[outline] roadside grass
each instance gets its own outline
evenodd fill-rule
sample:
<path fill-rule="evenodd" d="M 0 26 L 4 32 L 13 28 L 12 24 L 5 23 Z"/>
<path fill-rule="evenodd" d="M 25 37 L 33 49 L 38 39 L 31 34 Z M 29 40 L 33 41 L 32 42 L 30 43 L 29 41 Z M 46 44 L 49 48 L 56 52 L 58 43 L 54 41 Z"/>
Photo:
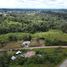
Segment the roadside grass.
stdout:
<path fill-rule="evenodd" d="M 12 65 L 9 67 L 56 67 L 56 65 L 52 64 L 30 64 L 28 65 L 21 65 L 23 66 L 19 65 Z"/>
<path fill-rule="evenodd" d="M 20 51 L 25 52 L 23 51 L 28 51 L 32 50 L 33 51 L 46 52 L 49 54 L 51 54 L 55 52 L 56 53 L 57 51 L 60 55 L 63 54 L 64 54 L 63 57 L 62 61 L 57 64 L 52 63 L 42 64 L 32 64 L 34 63 L 29 64 L 19 65 L 13 64 L 9 66 L 12 67 L 58 67 L 67 57 L 67 49 L 66 48 L 62 48 L 58 47 L 60 48 L 47 48 L 43 49 L 45 48 L 35 49 L 23 49 Z"/>

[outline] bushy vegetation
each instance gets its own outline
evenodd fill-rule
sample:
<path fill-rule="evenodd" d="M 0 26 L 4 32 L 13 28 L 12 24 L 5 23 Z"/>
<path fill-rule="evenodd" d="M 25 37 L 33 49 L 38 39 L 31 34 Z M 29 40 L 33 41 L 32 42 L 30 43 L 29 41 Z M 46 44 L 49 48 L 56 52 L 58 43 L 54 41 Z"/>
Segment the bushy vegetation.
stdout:
<path fill-rule="evenodd" d="M 51 30 L 47 32 L 42 32 L 33 34 L 32 38 L 33 37 L 38 38 L 43 38 L 45 42 L 45 45 L 66 45 L 67 43 L 67 34 L 62 32 L 63 31 L 55 30 Z"/>
<path fill-rule="evenodd" d="M 9 67 L 10 65 L 10 56 L 6 53 L 4 52 L 2 55 L 0 52 L 0 67 Z"/>
<path fill-rule="evenodd" d="M 39 14 L 35 13 L 29 13 L 31 14 L 25 13 L 24 14 L 22 13 L 23 14 L 19 13 L 15 14 L 17 13 L 10 13 L 12 14 L 9 13 L 5 15 L 6 14 L 1 14 L 0 17 L 0 34 L 3 34 L 13 32 L 29 32 L 33 33 L 38 32 L 44 32 L 49 30 L 50 29 L 58 29 L 62 31 L 67 33 L 67 19 L 66 18 L 67 14 L 56 13 L 52 13 L 51 12 L 47 13 L 37 13 Z"/>
<path fill-rule="evenodd" d="M 55 66 L 60 63 L 67 57 L 67 55 L 66 55 L 66 49 L 58 48 L 57 49 L 34 49 L 33 51 L 35 51 L 36 53 L 35 56 L 29 57 L 29 58 L 21 57 L 19 53 L 18 57 L 16 58 L 16 60 L 13 60 L 14 61 L 10 60 L 10 57 L 8 61 L 11 63 L 7 65 L 16 65 L 17 66 L 18 65 L 22 66 L 23 65 L 35 64 L 36 65 L 36 64 L 42 64 L 43 65 L 44 64 L 50 65 L 53 64 Z M 4 56 L 4 59 L 6 57 L 6 60 L 5 60 L 7 62 L 7 59 L 8 57 L 6 57 L 5 55 L 3 55 Z M 29 50 L 25 50 L 25 52 Z M 4 61 L 4 60 L 2 60 L 0 62 Z M 24 52 L 24 50 L 21 51 Z M 5 65 L 4 67 L 6 67 Z M 50 67 L 52 67 L 51 65 Z M 6 64 L 6 63 L 3 63 Z M 49 50 L 50 50 L 50 51 Z M 1 57 L 0 57 L 1 58 Z M 9 60 L 10 60 L 10 61 Z M 3 66 L 2 66 L 3 67 Z"/>
<path fill-rule="evenodd" d="M 67 43 L 67 18 L 66 20 L 67 14 L 65 13 L 59 13 L 49 12 L 49 11 L 44 13 L 44 12 L 41 11 L 41 13 L 37 13 L 35 12 L 39 10 L 37 10 L 35 11 L 34 9 L 35 13 L 14 13 L 0 14 L 0 35 L 1 33 L 0 38 L 0 45 L 1 43 L 3 47 L 4 45 L 2 44 L 6 43 L 5 44 L 11 41 L 17 41 L 22 40 L 26 41 L 27 40 L 31 40 L 33 38 L 43 38 L 47 46 L 48 45 L 66 45 Z M 52 28 L 52 32 L 51 30 Z"/>
<path fill-rule="evenodd" d="M 23 36 L 23 40 L 26 41 L 31 41 L 32 37 L 31 38 L 31 34 L 25 34 L 27 35 Z"/>
<path fill-rule="evenodd" d="M 45 45 L 51 45 L 49 46 L 53 45 L 57 45 L 55 46 L 62 45 L 67 45 L 67 34 L 62 32 L 63 31 L 55 30 L 51 30 L 47 32 L 33 33 L 35 34 L 27 33 L 11 33 L 0 35 L 0 44 L 2 44 L 2 45 L 12 41 L 18 41 L 22 40 L 25 41 L 29 41 L 34 38 L 37 39 L 44 39 Z"/>

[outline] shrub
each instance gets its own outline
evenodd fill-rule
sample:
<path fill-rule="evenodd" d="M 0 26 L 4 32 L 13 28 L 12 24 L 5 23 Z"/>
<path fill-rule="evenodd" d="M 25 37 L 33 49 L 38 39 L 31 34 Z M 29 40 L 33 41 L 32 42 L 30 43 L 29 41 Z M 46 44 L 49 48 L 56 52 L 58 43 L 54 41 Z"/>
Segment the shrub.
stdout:
<path fill-rule="evenodd" d="M 57 64 L 62 61 L 63 57 L 63 54 L 57 53 L 51 53 L 53 54 L 48 54 L 48 60 L 47 58 L 48 62 L 55 64 Z"/>
<path fill-rule="evenodd" d="M 28 60 L 24 57 L 18 57 L 15 62 L 16 64 L 21 65 L 26 64 L 24 63 Z"/>
<path fill-rule="evenodd" d="M 0 55 L 0 67 L 9 67 L 10 63 L 10 56 L 9 56 L 5 53 L 2 55 Z"/>
<path fill-rule="evenodd" d="M 67 44 L 67 42 L 54 39 L 45 39 L 45 42 L 46 46 L 55 46 L 60 45 L 58 46 L 62 45 L 63 46 Z"/>
<path fill-rule="evenodd" d="M 9 41 L 17 41 L 18 39 L 19 38 L 15 35 L 11 35 L 9 36 L 8 37 Z"/>
<path fill-rule="evenodd" d="M 31 36 L 30 34 L 27 34 L 23 36 L 23 40 L 26 41 L 30 41 L 32 37 Z"/>

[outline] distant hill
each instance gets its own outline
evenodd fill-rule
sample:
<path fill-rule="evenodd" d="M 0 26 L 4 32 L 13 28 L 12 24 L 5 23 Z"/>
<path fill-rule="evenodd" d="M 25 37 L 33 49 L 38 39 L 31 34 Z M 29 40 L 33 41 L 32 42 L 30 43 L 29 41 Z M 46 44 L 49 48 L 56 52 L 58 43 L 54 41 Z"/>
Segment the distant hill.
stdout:
<path fill-rule="evenodd" d="M 8 9 L 2 8 L 4 9 L 0 9 L 0 12 L 3 13 L 52 13 L 50 12 L 59 13 L 67 13 L 67 9 Z"/>

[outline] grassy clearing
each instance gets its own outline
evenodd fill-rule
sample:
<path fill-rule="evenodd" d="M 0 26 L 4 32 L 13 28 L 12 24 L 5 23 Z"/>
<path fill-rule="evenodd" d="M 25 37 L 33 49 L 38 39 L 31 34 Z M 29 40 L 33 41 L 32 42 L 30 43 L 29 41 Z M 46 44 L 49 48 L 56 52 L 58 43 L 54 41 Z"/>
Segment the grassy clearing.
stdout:
<path fill-rule="evenodd" d="M 0 36 L 0 44 L 4 44 L 7 43 L 7 44 L 11 42 L 16 41 L 14 42 L 20 41 L 24 39 L 24 36 L 26 36 L 26 37 L 30 35 L 32 39 L 35 38 L 42 38 L 47 39 L 43 41 L 48 43 L 44 43 L 44 45 L 48 44 L 46 45 L 52 45 L 50 46 L 54 45 L 59 46 L 57 45 L 62 45 L 62 46 L 67 44 L 67 33 L 63 33 L 62 31 L 56 30 L 51 30 L 47 32 L 41 32 L 32 34 L 30 33 L 9 33 L 1 35 Z M 39 44 L 32 41 L 32 44 L 30 45 L 35 46 L 33 45 L 34 43 L 36 47 L 37 44 L 40 46 Z M 18 44 L 18 43 L 17 42 L 17 44 Z"/>
<path fill-rule="evenodd" d="M 59 48 L 54 49 L 54 48 L 51 49 L 47 48 L 49 49 L 45 48 L 47 49 L 42 48 L 38 49 L 32 49 L 33 51 L 46 52 L 49 54 L 49 55 L 54 53 L 54 52 L 59 54 L 61 54 L 59 55 L 64 54 L 62 57 L 64 58 L 61 60 L 62 61 L 57 64 L 51 63 L 39 64 L 35 64 L 33 63 L 29 64 L 19 65 L 13 64 L 9 66 L 12 67 L 58 67 L 58 65 L 62 63 L 63 60 L 67 58 L 67 49 Z M 23 49 L 22 52 L 25 51 L 29 51 L 29 49 Z M 54 56 L 55 56 L 55 55 L 54 54 Z M 55 59 L 56 59 L 56 58 L 55 57 Z"/>
<path fill-rule="evenodd" d="M 42 32 L 33 34 L 32 37 L 35 38 L 33 37 L 37 38 L 35 37 L 39 38 L 43 38 L 54 39 L 58 40 L 65 41 L 67 42 L 67 34 L 62 32 L 58 30 L 59 31 L 53 30 L 51 30 L 47 32 Z"/>
<path fill-rule="evenodd" d="M 12 49 L 10 48 L 14 49 L 17 48 L 21 48 L 21 44 L 17 42 L 9 42 L 11 43 L 7 43 L 7 45 L 1 48 L 6 49 Z"/>
<path fill-rule="evenodd" d="M 51 30 L 47 32 L 41 32 L 32 34 L 28 33 L 17 33 L 19 32 L 15 33 L 9 33 L 1 35 L 0 36 L 0 42 L 1 40 L 5 41 L 3 40 L 8 41 L 10 35 L 11 36 L 16 36 L 18 40 L 22 40 L 24 36 L 29 34 L 33 37 L 31 38 L 45 38 L 54 39 L 58 40 L 65 41 L 67 42 L 67 33 L 64 33 L 58 30 Z"/>
<path fill-rule="evenodd" d="M 33 49 L 22 49 L 22 51 L 27 51 L 31 50 L 36 51 L 44 51 L 48 53 L 51 53 L 55 50 L 59 51 L 60 49 L 63 53 L 67 53 L 67 48 L 62 48 L 58 47 L 60 48 L 45 48 Z"/>
<path fill-rule="evenodd" d="M 23 49 L 21 50 L 22 51 L 22 53 L 28 52 L 26 52 L 31 50 L 36 52 L 36 55 L 35 56 L 37 56 L 38 51 L 40 55 L 41 54 L 41 55 L 44 55 L 44 61 L 43 61 L 44 63 L 40 63 L 41 61 L 40 60 L 42 60 L 42 59 L 40 59 L 38 60 L 39 63 L 36 62 L 35 60 L 38 59 L 39 57 L 36 58 L 34 57 L 34 59 L 31 58 L 31 59 L 29 58 L 26 60 L 25 61 L 23 60 L 25 63 L 24 64 L 19 64 L 20 63 L 20 61 L 22 62 L 22 58 L 20 58 L 20 60 L 19 59 L 18 57 L 17 60 L 14 61 L 8 61 L 9 58 L 8 58 L 8 55 L 10 57 L 15 55 L 16 51 L 8 51 L 5 54 L 3 54 L 3 57 L 4 57 L 3 60 L 1 60 L 1 56 L 0 56 L 0 63 L 2 61 L 10 62 L 10 64 L 9 65 L 10 67 L 58 67 L 59 64 L 61 64 L 67 58 L 67 49 L 64 49 L 64 48 L 56 48 L 54 49 L 54 48 L 49 48 L 47 49 L 47 48 L 44 49 L 44 48 L 40 48 L 40 49 Z M 36 63 L 33 62 L 33 61 L 30 60 L 34 60 Z M 55 61 L 59 63 L 55 63 Z M 5 62 L 3 64 L 7 64 Z M 17 56 L 20 57 L 20 55 Z M 48 62 L 45 61 L 48 60 Z M 46 58 L 48 57 L 49 59 Z M 61 60 L 59 61 L 59 59 Z M 26 63 L 29 62 L 29 63 Z M 45 52 L 47 52 L 45 53 Z M 7 54 L 5 55 L 5 54 Z M 52 60 L 54 60 L 52 61 Z M 47 54 L 46 54 L 47 53 Z M 23 58 L 24 59 L 24 58 Z M 60 58 L 61 58 L 61 59 Z M 30 61 L 31 61 L 31 62 Z"/>

